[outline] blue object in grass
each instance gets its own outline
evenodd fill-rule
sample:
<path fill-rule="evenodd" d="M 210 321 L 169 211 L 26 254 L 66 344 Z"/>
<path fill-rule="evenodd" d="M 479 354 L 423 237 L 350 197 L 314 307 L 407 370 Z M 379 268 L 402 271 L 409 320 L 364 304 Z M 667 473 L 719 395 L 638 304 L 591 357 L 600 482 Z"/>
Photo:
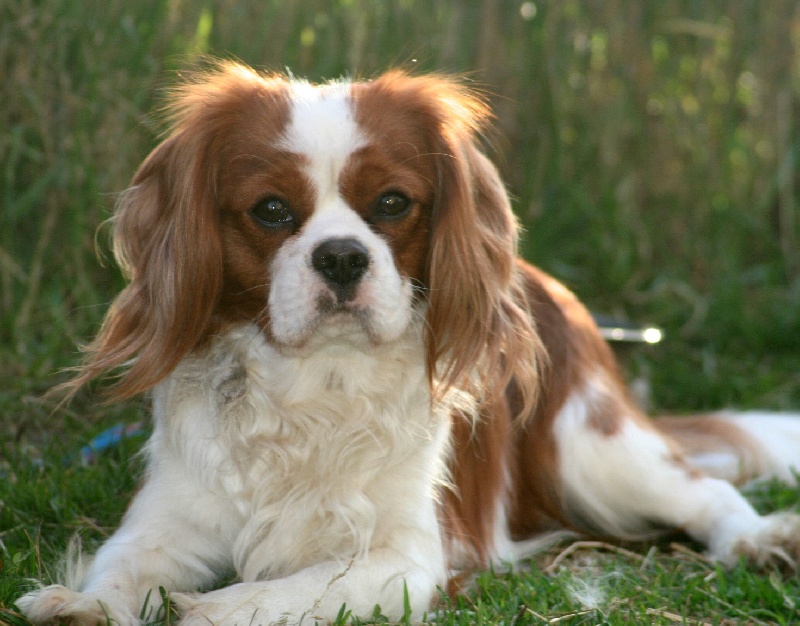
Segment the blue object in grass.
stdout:
<path fill-rule="evenodd" d="M 80 462 L 85 465 L 94 461 L 98 453 L 117 445 L 124 439 L 141 435 L 145 432 L 144 422 L 136 422 L 126 425 L 121 423 L 107 429 L 96 436 L 86 445 L 81 448 L 79 453 L 80 457 Z"/>

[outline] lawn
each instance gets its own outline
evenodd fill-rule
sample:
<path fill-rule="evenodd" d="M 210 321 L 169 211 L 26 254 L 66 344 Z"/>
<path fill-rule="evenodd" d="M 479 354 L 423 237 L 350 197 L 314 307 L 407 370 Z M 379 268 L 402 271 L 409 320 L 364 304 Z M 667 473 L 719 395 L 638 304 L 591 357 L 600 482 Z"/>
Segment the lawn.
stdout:
<path fill-rule="evenodd" d="M 99 382 L 63 408 L 45 394 L 80 358 L 77 347 L 90 339 L 122 281 L 110 258 L 103 220 L 162 130 L 157 110 L 163 89 L 200 54 L 210 53 L 317 79 L 347 74 L 369 76 L 398 63 L 416 71 L 457 72 L 486 93 L 497 115 L 497 132 L 487 139 L 487 150 L 499 164 L 525 231 L 522 254 L 563 280 L 595 310 L 664 328 L 665 340 L 658 346 L 628 350 L 623 356 L 627 376 L 645 382 L 652 411 L 675 413 L 727 407 L 799 410 L 800 404 L 800 6 L 792 0 L 771 1 L 557 2 L 334 0 L 191 1 L 12 0 L 0 4 L 0 442 L 0 621 L 25 625 L 12 603 L 35 579 L 53 580 L 70 537 L 78 532 L 90 551 L 116 526 L 137 483 L 139 434 L 83 463 L 80 448 L 115 423 L 147 422 L 146 400 L 104 406 Z M 719 570 L 681 536 L 650 544 L 563 543 L 537 557 L 522 571 L 481 574 L 468 596 L 444 603 L 436 623 L 691 624 L 695 623 L 800 623 L 800 583 L 794 571 Z M 750 492 L 760 511 L 799 508 L 799 490 L 769 483 Z"/>
<path fill-rule="evenodd" d="M 667 537 L 656 543 L 624 545 L 587 540 L 567 541 L 545 552 L 515 572 L 488 572 L 479 575 L 467 594 L 452 601 L 443 596 L 440 609 L 429 617 L 438 624 L 571 624 L 792 624 L 800 620 L 800 581 L 793 571 L 754 571 L 743 564 L 727 571 L 707 561 L 685 537 Z M 35 463 L 23 453 L 10 458 L 0 488 L 0 536 L 3 561 L 0 586 L 0 621 L 20 626 L 28 623 L 12 609 L 11 602 L 23 591 L 34 587 L 30 577 L 49 582 L 58 578 L 60 559 L 70 538 L 77 532 L 89 552 L 103 541 L 117 524 L 136 485 L 136 477 L 141 467 L 135 454 L 142 437 L 132 437 L 84 466 L 76 452 L 74 459 L 50 453 L 44 463 Z M 769 483 L 750 493 L 761 511 L 798 505 L 800 491 Z M 149 623 L 162 624 L 166 621 L 157 619 Z"/>

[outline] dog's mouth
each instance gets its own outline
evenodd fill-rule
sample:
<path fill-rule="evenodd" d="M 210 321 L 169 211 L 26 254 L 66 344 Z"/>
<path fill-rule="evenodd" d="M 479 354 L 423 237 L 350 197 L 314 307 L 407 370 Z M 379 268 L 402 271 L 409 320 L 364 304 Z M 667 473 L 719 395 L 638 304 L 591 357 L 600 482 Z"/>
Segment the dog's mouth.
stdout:
<path fill-rule="evenodd" d="M 331 347 L 338 345 L 366 349 L 380 342 L 375 332 L 370 309 L 350 301 L 339 301 L 334 297 L 326 295 L 318 298 L 314 316 L 307 324 L 304 330 L 290 338 L 286 337 L 280 338 L 273 336 L 282 349 L 291 353 L 305 354 L 314 352 L 327 346 Z"/>
<path fill-rule="evenodd" d="M 356 303 L 352 297 L 339 297 L 328 294 L 323 294 L 317 299 L 316 308 L 320 317 L 362 317 L 368 314 L 367 309 L 362 305 Z"/>
<path fill-rule="evenodd" d="M 341 300 L 325 295 L 319 298 L 317 302 L 317 314 L 311 329 L 312 334 L 320 333 L 328 337 L 335 337 L 341 335 L 351 336 L 355 334 L 361 334 L 371 338 L 373 334 L 372 329 L 372 314 L 369 308 L 350 300 Z"/>
<path fill-rule="evenodd" d="M 318 285 L 302 285 L 303 289 L 293 291 L 277 290 L 271 296 L 268 335 L 272 343 L 278 346 L 286 353 L 296 351 L 305 355 L 338 346 L 367 352 L 378 346 L 395 341 L 405 333 L 411 320 L 412 293 L 409 285 L 390 276 L 384 282 L 363 280 L 352 285 L 352 289 L 324 287 Z"/>

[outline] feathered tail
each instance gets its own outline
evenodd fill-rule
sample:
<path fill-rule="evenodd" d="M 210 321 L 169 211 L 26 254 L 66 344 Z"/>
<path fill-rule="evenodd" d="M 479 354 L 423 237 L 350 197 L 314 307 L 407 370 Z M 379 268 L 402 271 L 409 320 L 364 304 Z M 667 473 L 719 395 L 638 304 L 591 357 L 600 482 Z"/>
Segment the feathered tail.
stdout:
<path fill-rule="evenodd" d="M 688 462 L 715 477 L 721 478 L 737 485 L 743 485 L 754 480 L 777 479 L 795 486 L 800 470 L 800 413 L 776 413 L 754 411 L 750 412 L 725 412 L 689 417 L 663 417 L 655 419 L 656 427 L 679 444 Z"/>

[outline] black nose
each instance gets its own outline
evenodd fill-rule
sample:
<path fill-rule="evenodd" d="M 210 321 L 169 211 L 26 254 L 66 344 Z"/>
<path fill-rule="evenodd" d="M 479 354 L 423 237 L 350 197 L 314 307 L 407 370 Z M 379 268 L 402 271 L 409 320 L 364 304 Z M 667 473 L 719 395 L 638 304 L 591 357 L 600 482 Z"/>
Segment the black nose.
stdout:
<path fill-rule="evenodd" d="M 349 238 L 343 239 L 331 239 L 322 243 L 312 252 L 311 261 L 314 268 L 331 286 L 338 289 L 354 285 L 366 271 L 369 264 L 369 257 L 367 249 L 357 240 Z"/>

